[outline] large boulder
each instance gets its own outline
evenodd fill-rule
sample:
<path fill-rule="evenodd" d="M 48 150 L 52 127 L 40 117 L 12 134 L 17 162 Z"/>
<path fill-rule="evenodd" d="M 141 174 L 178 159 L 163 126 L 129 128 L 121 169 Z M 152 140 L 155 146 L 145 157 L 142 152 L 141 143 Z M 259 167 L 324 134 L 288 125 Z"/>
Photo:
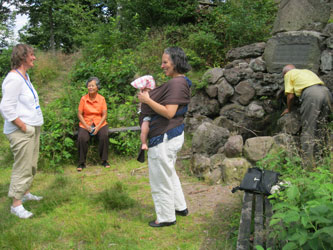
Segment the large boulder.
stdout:
<path fill-rule="evenodd" d="M 265 114 L 264 108 L 261 106 L 259 102 L 255 101 L 252 101 L 246 108 L 246 115 L 247 117 L 256 118 L 263 118 Z"/>
<path fill-rule="evenodd" d="M 282 73 L 281 74 L 276 73 L 270 74 L 271 73 L 267 73 L 263 75 L 263 85 L 273 85 L 271 84 L 283 85 L 284 83 L 284 79 Z M 276 91 L 276 90 L 277 89 L 273 90 Z"/>
<path fill-rule="evenodd" d="M 195 176 L 199 177 L 203 177 L 208 173 L 210 172 L 210 164 L 211 166 L 210 158 L 204 155 L 200 154 L 195 154 L 192 156 L 191 171 Z"/>
<path fill-rule="evenodd" d="M 238 65 L 234 67 L 229 69 L 225 69 L 224 74 L 225 79 L 232 85 L 234 85 L 238 84 L 241 80 L 251 78 L 254 73 L 254 72 L 250 67 L 248 63 L 239 63 Z"/>
<path fill-rule="evenodd" d="M 195 154 L 193 155 L 191 160 L 192 160 L 190 168 L 191 172 L 197 177 L 202 178 L 207 182 L 214 184 L 219 183 L 222 179 L 222 163 L 225 158 L 226 158 L 224 154 L 220 154 L 219 153 L 209 157 L 205 155 L 199 154 Z"/>
<path fill-rule="evenodd" d="M 231 120 L 224 116 L 217 116 L 213 121 L 213 123 L 214 125 L 226 128 L 230 133 L 237 134 L 239 131 L 239 126 L 237 126 L 237 123 Z"/>
<path fill-rule="evenodd" d="M 238 68 L 231 68 L 229 69 L 225 69 L 224 75 L 226 79 L 230 84 L 235 85 L 241 80 L 241 75 L 239 71 L 241 70 Z"/>
<path fill-rule="evenodd" d="M 244 149 L 243 149 L 245 157 L 252 162 L 256 162 L 264 158 L 270 150 L 271 149 L 274 142 L 273 138 L 269 136 L 262 136 L 260 137 L 256 137 L 250 138 L 245 141 Z"/>
<path fill-rule="evenodd" d="M 235 101 L 245 106 L 249 104 L 252 98 L 253 99 L 255 95 L 255 93 L 256 93 L 254 88 L 252 87 L 250 82 L 245 80 L 243 81 L 241 81 L 235 88 L 236 95 L 234 96 L 232 100 L 235 102 Z"/>
<path fill-rule="evenodd" d="M 186 133 L 187 132 L 193 132 L 204 122 L 212 122 L 214 121 L 206 116 L 198 114 L 196 114 L 192 117 L 190 116 L 186 116 L 184 120 L 185 126 Z"/>
<path fill-rule="evenodd" d="M 212 117 L 216 116 L 219 112 L 220 106 L 219 102 L 215 99 L 213 99 L 209 98 L 206 94 L 202 92 L 198 92 L 195 96 L 191 98 L 191 101 L 188 107 L 188 110 L 189 114 L 198 114 L 210 117 Z"/>
<path fill-rule="evenodd" d="M 257 105 L 250 105 L 247 107 L 235 103 L 233 104 L 228 104 L 223 107 L 220 111 L 220 117 L 223 117 L 223 119 L 220 118 L 219 120 L 215 119 L 213 124 L 218 124 L 224 127 L 230 126 L 234 127 L 229 131 L 234 131 L 238 134 L 242 135 L 245 139 L 258 135 L 255 131 L 259 131 L 263 129 L 268 125 L 266 119 L 262 119 L 259 109 L 256 109 Z M 222 121 L 226 121 L 225 117 L 228 121 L 225 126 Z"/>
<path fill-rule="evenodd" d="M 330 50 L 324 50 L 321 55 L 321 63 L 320 68 L 322 72 L 327 73 L 331 71 L 332 71 L 333 67 L 333 52 Z"/>
<path fill-rule="evenodd" d="M 230 136 L 224 147 L 224 150 L 226 157 L 230 158 L 243 156 L 242 155 L 243 147 L 243 139 L 241 135 L 232 135 L 234 136 Z"/>
<path fill-rule="evenodd" d="M 277 17 L 275 20 L 273 31 L 274 34 L 279 32 L 292 31 L 307 30 L 322 31 L 328 21 L 330 14 L 330 9 L 328 5 L 324 1 L 316 0 L 282 0 L 279 6 Z"/>
<path fill-rule="evenodd" d="M 251 59 L 251 60 L 249 64 L 250 68 L 255 72 L 265 72 L 266 70 L 266 62 L 261 58 L 263 57 L 257 57 L 259 58 Z"/>
<path fill-rule="evenodd" d="M 328 37 L 327 38 L 325 41 L 325 43 L 328 49 L 333 49 L 333 23 L 328 23 L 330 24 L 327 24 L 323 32 L 324 36 Z"/>
<path fill-rule="evenodd" d="M 228 104 L 224 106 L 223 106 L 220 111 L 220 116 L 224 116 L 236 122 L 242 121 L 246 119 L 246 115 L 245 114 L 246 108 L 243 106 L 239 104 Z"/>
<path fill-rule="evenodd" d="M 192 140 L 192 149 L 194 153 L 204 154 L 208 155 L 212 155 L 218 152 L 218 149 L 224 145 L 229 137 L 230 132 L 226 129 L 207 122 L 204 122 L 204 123 L 200 125 L 194 133 Z"/>
<path fill-rule="evenodd" d="M 283 149 L 288 153 L 295 153 L 296 151 L 296 143 L 295 137 L 290 134 L 284 133 L 280 133 L 274 136 L 273 135 L 274 143 L 274 144 Z M 273 146 L 274 148 L 274 145 Z"/>
<path fill-rule="evenodd" d="M 222 163 L 222 174 L 223 172 L 222 178 L 224 182 L 229 184 L 232 183 L 238 182 L 239 183 L 243 178 L 249 167 L 250 168 L 251 167 L 251 163 L 244 158 L 238 157 L 240 158 L 225 158 L 223 162 Z"/>
<path fill-rule="evenodd" d="M 283 88 L 282 86 L 276 83 L 267 85 L 266 83 L 265 85 L 263 81 L 249 81 L 251 82 L 251 86 L 255 89 L 256 93 L 256 96 L 275 96 L 278 91 L 282 88 Z"/>
<path fill-rule="evenodd" d="M 223 76 L 223 69 L 221 68 L 213 68 L 208 70 L 203 74 L 202 80 L 208 83 L 209 84 L 214 84 L 218 82 Z"/>
<path fill-rule="evenodd" d="M 234 95 L 234 88 L 223 78 L 217 86 L 217 94 L 219 103 L 223 105 L 228 102 L 229 98 Z"/>
<path fill-rule="evenodd" d="M 206 94 L 211 98 L 213 98 L 217 97 L 218 93 L 218 85 L 216 84 L 212 85 L 208 85 L 205 89 Z"/>
<path fill-rule="evenodd" d="M 227 60 L 231 61 L 231 60 L 248 58 L 252 57 L 256 57 L 261 56 L 264 51 L 265 45 L 265 43 L 263 42 L 258 42 L 260 43 L 256 43 L 232 49 L 229 51 L 228 52 L 226 56 Z"/>
<path fill-rule="evenodd" d="M 288 113 L 283 116 L 277 121 L 277 125 L 279 126 L 281 132 L 292 135 L 296 135 L 300 130 L 301 126 L 300 118 L 300 114 L 298 112 L 294 112 Z"/>
<path fill-rule="evenodd" d="M 227 157 L 223 154 L 218 153 L 210 157 L 210 171 L 205 173 L 203 176 L 206 182 L 213 184 L 216 184 L 221 182 L 222 178 L 222 161 Z"/>
<path fill-rule="evenodd" d="M 226 157 L 227 156 L 223 153 L 219 153 L 215 154 L 210 157 L 211 169 L 215 169 L 220 167 L 223 165 L 221 165 L 223 161 Z"/>

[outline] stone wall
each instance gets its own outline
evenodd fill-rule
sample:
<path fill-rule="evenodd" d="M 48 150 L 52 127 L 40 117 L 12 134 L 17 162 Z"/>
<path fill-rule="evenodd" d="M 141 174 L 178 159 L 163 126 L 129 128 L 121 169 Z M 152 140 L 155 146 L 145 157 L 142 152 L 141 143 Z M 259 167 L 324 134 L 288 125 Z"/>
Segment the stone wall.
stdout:
<path fill-rule="evenodd" d="M 228 64 L 223 68 L 211 68 L 203 75 L 202 80 L 207 84 L 205 88 L 198 91 L 192 98 L 187 116 L 185 120 L 187 132 L 193 133 L 192 148 L 192 172 L 196 175 L 214 183 L 223 181 L 227 182 L 240 181 L 249 166 L 255 165 L 257 161 L 281 147 L 288 147 L 287 152 L 296 153 L 299 139 L 300 125 L 299 113 L 297 109 L 280 118 L 280 115 L 286 106 L 284 92 L 283 76 L 281 72 L 284 65 L 292 63 L 301 68 L 307 68 L 316 71 L 333 93 L 333 24 L 318 25 L 315 31 L 302 30 L 281 32 L 277 33 L 266 43 L 257 43 L 230 50 L 227 55 Z M 319 3 L 328 4 L 329 1 L 317 1 L 308 0 L 307 2 L 313 4 Z M 288 1 L 282 0 L 279 5 L 294 4 L 294 0 Z M 323 4 L 316 7 L 322 8 Z"/>

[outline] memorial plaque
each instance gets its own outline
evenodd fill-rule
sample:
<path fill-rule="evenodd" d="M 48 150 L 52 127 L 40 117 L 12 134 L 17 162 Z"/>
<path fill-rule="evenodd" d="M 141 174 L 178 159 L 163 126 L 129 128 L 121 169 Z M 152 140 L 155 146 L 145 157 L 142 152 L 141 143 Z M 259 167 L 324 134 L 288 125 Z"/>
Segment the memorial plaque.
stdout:
<path fill-rule="evenodd" d="M 304 68 L 309 69 L 315 72 L 319 71 L 321 51 L 319 46 L 320 42 L 318 33 L 313 32 L 301 31 L 296 32 L 290 32 L 280 33 L 270 39 L 267 43 L 263 57 L 266 62 L 267 68 L 268 73 L 280 73 L 283 67 L 287 64 L 294 64 L 298 68 Z"/>
<path fill-rule="evenodd" d="M 284 44 L 280 45 L 277 45 L 273 56 L 273 62 L 275 63 L 284 65 L 293 62 L 293 64 L 304 64 L 304 62 L 308 61 L 309 53 L 310 53 L 312 48 L 309 44 L 296 44 L 298 45 L 292 44 Z"/>

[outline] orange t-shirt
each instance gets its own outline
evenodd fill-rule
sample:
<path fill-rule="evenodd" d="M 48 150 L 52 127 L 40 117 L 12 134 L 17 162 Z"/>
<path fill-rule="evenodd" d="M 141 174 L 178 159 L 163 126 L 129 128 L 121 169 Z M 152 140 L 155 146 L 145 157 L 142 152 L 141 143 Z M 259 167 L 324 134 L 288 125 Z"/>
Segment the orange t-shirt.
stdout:
<path fill-rule="evenodd" d="M 87 94 L 83 96 L 82 97 L 79 104 L 78 110 L 83 112 L 83 117 L 86 123 L 90 126 L 94 123 L 96 127 L 100 122 L 102 117 L 102 111 L 108 110 L 107 109 L 107 107 L 105 99 L 102 95 L 98 94 L 97 95 L 94 101 L 89 100 L 89 94 Z M 107 124 L 107 123 L 108 122 L 104 121 L 101 126 L 102 127 Z M 85 128 L 81 122 L 79 124 L 80 127 Z"/>

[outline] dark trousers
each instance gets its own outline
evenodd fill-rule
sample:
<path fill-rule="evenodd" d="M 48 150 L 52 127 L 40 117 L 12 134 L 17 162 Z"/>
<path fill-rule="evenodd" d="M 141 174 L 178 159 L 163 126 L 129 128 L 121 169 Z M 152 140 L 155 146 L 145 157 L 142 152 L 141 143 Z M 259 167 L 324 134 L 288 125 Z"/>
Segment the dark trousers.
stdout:
<path fill-rule="evenodd" d="M 313 85 L 303 90 L 301 97 L 301 120 L 302 124 L 301 143 L 302 149 L 305 157 L 305 161 L 310 164 L 314 163 L 314 148 L 316 144 L 316 141 L 320 141 L 319 140 L 316 135 L 319 131 L 318 130 L 318 125 L 321 125 L 321 123 L 325 123 L 325 119 L 328 115 L 332 113 L 332 109 L 333 99 L 331 94 L 329 90 L 326 86 L 322 85 Z"/>
<path fill-rule="evenodd" d="M 79 164 L 83 164 L 85 163 L 89 145 L 89 141 L 92 136 L 91 136 L 87 130 L 80 127 L 79 126 L 78 137 L 78 146 L 79 160 Z M 98 132 L 95 136 L 97 137 L 98 141 L 98 148 L 100 159 L 103 161 L 101 162 L 109 160 L 108 159 L 108 148 L 109 144 L 108 133 L 108 125 L 104 125 Z"/>

